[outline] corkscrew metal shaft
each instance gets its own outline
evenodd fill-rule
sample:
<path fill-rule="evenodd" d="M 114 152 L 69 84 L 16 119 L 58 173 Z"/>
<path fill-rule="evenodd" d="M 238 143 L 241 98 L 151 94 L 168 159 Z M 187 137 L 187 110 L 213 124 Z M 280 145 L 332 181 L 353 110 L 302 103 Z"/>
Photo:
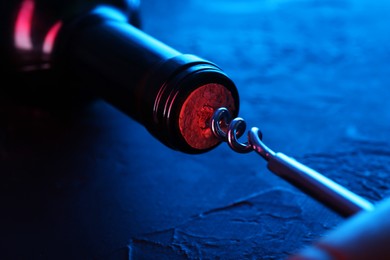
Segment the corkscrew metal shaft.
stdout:
<path fill-rule="evenodd" d="M 227 142 L 231 149 L 240 153 L 246 153 L 255 151 L 268 162 L 268 169 L 272 172 L 289 182 L 304 192 L 340 214 L 346 217 L 353 215 L 361 211 L 370 211 L 374 209 L 374 205 L 363 198 L 312 169 L 300 163 L 294 159 L 282 153 L 272 151 L 262 141 L 262 134 L 258 128 L 254 127 L 248 132 L 248 142 L 242 143 L 237 139 L 245 133 L 246 125 L 245 121 L 241 118 L 236 118 L 232 120 L 229 111 L 225 108 L 219 108 L 214 113 L 211 120 L 211 128 L 214 135 L 222 141 Z"/>

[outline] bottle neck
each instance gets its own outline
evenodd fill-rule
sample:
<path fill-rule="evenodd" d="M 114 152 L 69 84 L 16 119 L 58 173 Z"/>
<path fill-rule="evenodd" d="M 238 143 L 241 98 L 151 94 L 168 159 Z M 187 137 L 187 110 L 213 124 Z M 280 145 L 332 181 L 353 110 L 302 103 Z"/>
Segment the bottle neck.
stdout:
<path fill-rule="evenodd" d="M 60 71 L 71 72 L 84 80 L 83 84 L 123 112 L 144 125 L 152 134 L 169 147 L 191 153 L 200 153 L 215 147 L 219 142 L 211 133 L 207 125 L 214 110 L 222 106 L 228 107 L 233 114 L 237 115 L 238 107 L 238 94 L 233 83 L 215 64 L 192 55 L 184 55 L 123 21 L 113 13 L 108 15 L 100 10 L 69 27 L 69 34 L 64 33 L 63 45 L 58 48 L 56 61 L 59 66 L 67 66 Z M 212 101 L 195 98 L 207 92 Z M 184 115 L 199 118 L 192 120 L 186 120 Z M 195 120 L 197 124 L 191 124 Z M 197 95 L 192 93 L 196 91 Z"/>

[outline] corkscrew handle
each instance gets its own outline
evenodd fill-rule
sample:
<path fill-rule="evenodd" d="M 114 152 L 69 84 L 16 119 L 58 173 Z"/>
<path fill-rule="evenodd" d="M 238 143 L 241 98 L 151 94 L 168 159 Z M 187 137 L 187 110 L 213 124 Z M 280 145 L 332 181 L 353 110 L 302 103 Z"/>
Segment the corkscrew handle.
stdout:
<path fill-rule="evenodd" d="M 341 215 L 347 217 L 355 214 L 361 211 L 370 211 L 374 209 L 374 205 L 365 199 L 354 193 L 314 170 L 290 157 L 282 153 L 276 153 L 273 151 L 262 142 L 262 134 L 258 128 L 254 127 L 248 132 L 248 142 L 242 144 L 238 139 L 245 131 L 245 121 L 241 118 L 237 118 L 230 120 L 229 112 L 224 108 L 220 108 L 214 114 L 211 122 L 213 133 L 222 140 L 226 141 L 233 150 L 240 153 L 255 151 L 268 162 L 268 169 L 280 177 L 284 179 L 299 189 Z M 222 129 L 224 128 L 228 130 L 225 133 Z"/>
<path fill-rule="evenodd" d="M 266 157 L 268 162 L 268 169 L 280 177 L 286 180 L 307 194 L 316 199 L 340 214 L 347 217 L 355 214 L 361 211 L 370 211 L 374 209 L 374 206 L 368 201 L 337 183 L 305 165 L 282 153 L 275 153 L 268 149 L 268 156 Z M 249 133 L 249 139 L 251 144 L 255 151 L 260 151 L 261 156 L 266 149 L 259 137 L 259 130 L 254 127 Z"/>

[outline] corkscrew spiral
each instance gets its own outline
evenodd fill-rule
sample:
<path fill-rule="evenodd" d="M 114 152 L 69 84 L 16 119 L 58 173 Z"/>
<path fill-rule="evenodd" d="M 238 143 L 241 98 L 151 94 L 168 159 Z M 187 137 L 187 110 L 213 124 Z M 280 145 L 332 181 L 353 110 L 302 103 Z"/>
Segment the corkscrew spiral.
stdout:
<path fill-rule="evenodd" d="M 238 139 L 246 132 L 246 123 L 243 118 L 239 117 L 232 119 L 231 115 L 228 109 L 224 107 L 221 107 L 216 110 L 211 118 L 211 122 L 210 123 L 213 134 L 220 140 L 228 143 L 229 147 L 236 152 L 241 153 L 248 153 L 252 151 L 255 151 L 263 157 L 264 159 L 269 160 L 269 157 L 275 154 L 272 150 L 267 147 L 262 141 L 262 134 L 260 130 L 256 127 L 252 127 L 248 134 L 248 141 L 242 142 Z"/>

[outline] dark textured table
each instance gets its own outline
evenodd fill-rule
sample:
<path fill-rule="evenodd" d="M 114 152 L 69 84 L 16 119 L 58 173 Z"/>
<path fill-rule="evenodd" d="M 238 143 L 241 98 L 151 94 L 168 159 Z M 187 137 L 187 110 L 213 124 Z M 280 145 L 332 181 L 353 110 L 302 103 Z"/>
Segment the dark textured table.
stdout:
<path fill-rule="evenodd" d="M 0 106 L 0 259 L 282 259 L 316 240 L 346 220 L 269 172 L 264 161 L 254 153 L 244 155 L 235 153 L 224 144 L 203 155 L 187 155 L 169 149 L 158 142 L 142 127 L 103 101 L 98 100 L 77 113 L 65 115 L 4 101 Z M 143 30 L 184 53 L 194 54 L 217 63 L 235 82 L 239 90 L 241 103 L 240 116 L 245 118 L 249 126 L 258 126 L 264 134 L 264 141 L 272 148 L 290 155 L 373 202 L 380 201 L 389 195 L 390 153 L 390 89 L 390 33 L 390 4 L 386 1 L 319 0 L 287 1 L 221 0 L 207 1 L 143 0 L 142 5 Z"/>

